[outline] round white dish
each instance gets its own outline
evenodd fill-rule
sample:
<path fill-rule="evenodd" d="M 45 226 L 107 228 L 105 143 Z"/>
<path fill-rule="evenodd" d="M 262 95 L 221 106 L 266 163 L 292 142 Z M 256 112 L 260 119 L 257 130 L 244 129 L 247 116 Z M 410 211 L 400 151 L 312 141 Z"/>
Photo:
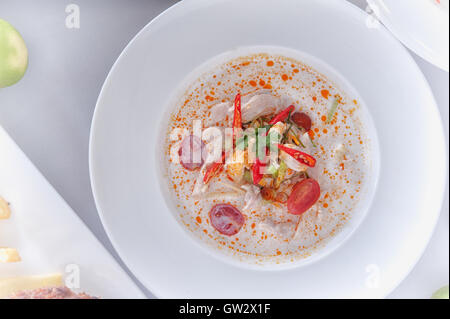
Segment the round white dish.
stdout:
<path fill-rule="evenodd" d="M 380 20 L 397 38 L 418 55 L 429 62 L 448 72 L 449 68 L 449 0 L 367 0 L 373 12 Z"/>
<path fill-rule="evenodd" d="M 245 0 L 184 0 L 166 11 L 144 28 L 130 43 L 118 59 L 108 76 L 98 100 L 92 126 L 90 146 L 90 169 L 93 192 L 103 224 L 116 250 L 137 278 L 158 297 L 173 298 L 283 298 L 384 297 L 405 277 L 421 255 L 431 235 L 440 210 L 446 173 L 444 137 L 440 119 L 432 94 L 423 76 L 405 49 L 384 28 L 370 29 L 366 27 L 367 14 L 345 1 L 331 0 Z M 194 241 L 177 222 L 169 210 L 158 180 L 160 154 L 156 154 L 160 125 L 173 92 L 191 71 L 212 57 L 240 47 L 257 45 L 280 46 L 304 52 L 325 62 L 338 72 L 353 86 L 368 108 L 378 133 L 380 153 L 380 170 L 378 186 L 369 212 L 352 237 L 325 258 L 302 266 L 283 270 L 267 271 L 239 267 L 216 258 Z"/>
<path fill-rule="evenodd" d="M 267 270 L 286 269 L 311 263 L 328 255 L 349 238 L 365 217 L 371 203 L 376 187 L 379 170 L 379 154 L 377 134 L 369 113 L 362 98 L 358 95 L 356 91 L 338 72 L 322 61 L 302 52 L 282 47 L 264 46 L 253 46 L 249 47 L 239 47 L 215 57 L 207 61 L 187 75 L 180 87 L 174 88 L 174 93 L 165 107 L 165 115 L 159 125 L 159 140 L 164 141 L 166 137 L 172 112 L 182 104 L 186 90 L 195 80 L 209 71 L 217 70 L 221 64 L 234 59 L 250 56 L 261 53 L 276 57 L 278 55 L 298 61 L 313 68 L 317 72 L 326 76 L 326 79 L 332 83 L 348 96 L 349 104 L 346 108 L 355 107 L 354 100 L 358 106 L 354 108 L 353 117 L 361 121 L 361 129 L 367 144 L 366 153 L 367 161 L 363 161 L 365 170 L 364 177 L 355 207 L 349 211 L 351 218 L 333 232 L 335 236 L 325 236 L 324 241 L 309 251 L 306 247 L 302 251 L 307 258 L 301 256 L 282 258 L 269 258 L 263 261 L 253 255 L 249 258 L 244 255 L 236 254 L 233 259 L 231 251 L 217 248 L 217 242 L 208 244 L 205 240 L 201 240 L 193 230 L 189 230 L 184 223 L 191 223 L 189 219 L 181 222 L 179 216 L 183 211 L 176 207 L 180 204 L 185 205 L 189 204 L 178 201 L 172 189 L 173 181 L 168 176 L 168 163 L 162 162 L 166 157 L 158 155 L 165 153 L 167 145 L 163 143 L 157 146 L 156 150 L 159 175 L 158 179 L 161 183 L 162 192 L 169 208 L 184 230 L 195 240 L 210 253 L 223 261 L 228 262 L 240 267 L 247 267 L 260 270 Z M 287 88 L 299 82 L 285 81 Z M 242 92 L 252 91 L 253 87 L 248 88 L 242 88 Z M 312 90 L 307 85 L 303 90 Z M 289 97 L 294 98 L 295 92 L 293 92 Z M 302 106 L 312 106 L 302 102 Z M 346 187 L 346 191 L 350 192 L 350 188 Z M 241 243 L 243 237 L 239 236 Z M 202 218 L 206 218 L 207 208 L 206 213 Z M 313 126 L 318 127 L 317 122 Z M 246 224 L 250 223 L 248 218 Z M 294 258 L 294 261 L 288 260 Z"/>

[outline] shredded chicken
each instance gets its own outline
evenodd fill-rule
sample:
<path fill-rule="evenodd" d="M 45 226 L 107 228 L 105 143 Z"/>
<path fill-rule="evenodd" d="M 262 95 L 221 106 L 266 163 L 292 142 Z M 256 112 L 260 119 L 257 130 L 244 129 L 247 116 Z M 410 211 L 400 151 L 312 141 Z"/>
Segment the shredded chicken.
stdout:
<path fill-rule="evenodd" d="M 274 125 L 269 129 L 269 134 L 273 133 L 275 132 L 279 134 L 279 136 L 282 136 L 286 130 L 287 129 L 287 125 L 284 123 L 280 121 Z"/>
<path fill-rule="evenodd" d="M 219 103 L 211 107 L 210 112 L 211 110 L 211 120 L 205 124 L 207 127 L 212 125 L 218 122 L 224 121 L 227 115 L 231 115 L 233 111 L 233 106 L 231 102 L 222 102 L 224 103 Z"/>
<path fill-rule="evenodd" d="M 246 162 L 245 157 L 246 151 L 236 149 L 232 157 L 231 162 L 226 164 L 226 172 L 229 177 L 235 182 L 238 183 L 242 181 L 244 175 L 245 169 L 245 164 Z"/>
<path fill-rule="evenodd" d="M 242 122 L 248 122 L 261 116 L 275 113 L 282 106 L 282 102 L 280 98 L 268 93 L 263 93 L 259 94 L 251 94 L 247 96 L 243 100 L 243 104 L 241 109 L 242 113 Z M 225 102 L 214 105 L 211 109 L 211 123 L 205 123 L 211 125 L 218 122 L 223 121 L 228 114 L 229 117 L 233 116 L 234 106 L 231 102 Z"/>
<path fill-rule="evenodd" d="M 249 211 L 257 209 L 261 201 L 260 188 L 254 185 L 248 184 L 241 186 L 246 192 L 244 199 L 244 200 L 246 204 L 243 209 L 244 211 L 249 212 Z"/>
<path fill-rule="evenodd" d="M 281 103 L 281 99 L 277 97 L 270 94 L 260 94 L 254 96 L 246 103 L 242 107 L 242 121 L 247 122 L 257 118 L 261 116 L 275 113 L 280 107 Z"/>
<path fill-rule="evenodd" d="M 298 162 L 298 161 L 288 154 L 283 151 L 280 150 L 280 159 L 286 163 L 287 167 L 295 171 L 299 172 L 303 172 L 307 170 L 308 166 Z M 293 144 L 285 144 L 283 145 L 289 148 L 298 150 L 302 151 L 302 149 Z"/>
<path fill-rule="evenodd" d="M 206 142 L 205 146 L 206 158 L 204 163 L 201 168 L 195 181 L 195 184 L 193 190 L 193 195 L 196 196 L 206 192 L 208 185 L 204 183 L 204 177 L 206 173 L 207 168 L 213 163 L 220 161 L 222 155 L 221 150 L 222 143 L 223 143 L 221 135 L 211 135 L 209 140 L 203 142 Z"/>

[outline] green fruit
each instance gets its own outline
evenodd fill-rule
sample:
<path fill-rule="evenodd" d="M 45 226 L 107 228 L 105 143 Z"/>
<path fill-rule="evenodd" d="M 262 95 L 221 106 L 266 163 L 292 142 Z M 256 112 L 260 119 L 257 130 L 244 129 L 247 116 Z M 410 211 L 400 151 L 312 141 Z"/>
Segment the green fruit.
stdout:
<path fill-rule="evenodd" d="M 28 51 L 23 39 L 17 30 L 10 24 L 4 20 L 0 19 L 0 88 L 6 87 L 14 84 L 22 78 L 28 66 Z"/>
<path fill-rule="evenodd" d="M 434 299 L 449 299 L 449 287 L 448 285 L 441 288 L 434 293 L 431 298 Z"/>

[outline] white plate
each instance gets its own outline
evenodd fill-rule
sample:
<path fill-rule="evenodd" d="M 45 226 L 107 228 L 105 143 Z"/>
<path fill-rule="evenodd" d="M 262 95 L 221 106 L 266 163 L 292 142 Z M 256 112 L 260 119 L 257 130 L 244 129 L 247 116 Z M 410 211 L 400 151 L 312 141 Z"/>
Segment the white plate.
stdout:
<path fill-rule="evenodd" d="M 0 126 L 0 195 L 10 202 L 12 211 L 10 220 L 0 220 L 0 246 L 15 247 L 19 252 L 23 261 L 18 263 L 4 264 L 0 263 L 0 279 L 9 277 L 61 273 L 70 285 L 77 282 L 73 279 L 79 278 L 79 287 L 75 291 L 84 291 L 89 294 L 103 298 L 141 298 L 145 297 L 134 283 L 59 195 L 33 165 Z"/>
<path fill-rule="evenodd" d="M 231 298 L 294 297 L 299 298 L 330 297 L 382 297 L 387 295 L 409 272 L 422 253 L 431 235 L 438 216 L 443 196 L 446 169 L 443 130 L 433 96 L 423 76 L 403 46 L 383 27 L 374 30 L 366 27 L 367 14 L 345 1 L 333 0 L 226 0 L 184 0 L 166 11 L 150 23 L 130 42 L 113 67 L 102 89 L 95 112 L 91 134 L 90 151 L 90 167 L 93 190 L 100 216 L 114 246 L 129 268 L 158 297 L 218 297 Z M 239 47 L 255 45 L 281 46 L 304 52 L 325 62 L 342 75 L 357 91 L 367 106 L 377 130 L 380 146 L 380 172 L 377 190 L 369 213 L 352 237 L 327 257 L 310 264 L 286 270 L 260 271 L 239 267 L 223 262 L 195 243 L 174 219 L 164 199 L 158 178 L 159 146 L 159 127 L 170 98 L 175 90 L 189 73 L 210 58 Z"/>
<path fill-rule="evenodd" d="M 367 0 L 374 13 L 387 28 L 401 41 L 410 49 L 429 62 L 448 72 L 449 68 L 449 0 Z"/>

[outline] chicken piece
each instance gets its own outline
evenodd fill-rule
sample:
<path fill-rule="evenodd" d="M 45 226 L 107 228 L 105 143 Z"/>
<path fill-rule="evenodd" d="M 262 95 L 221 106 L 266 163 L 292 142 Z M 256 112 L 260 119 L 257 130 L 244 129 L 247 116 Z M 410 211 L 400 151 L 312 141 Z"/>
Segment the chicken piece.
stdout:
<path fill-rule="evenodd" d="M 286 124 L 282 122 L 278 122 L 270 128 L 268 134 L 271 134 L 276 132 L 279 136 L 281 139 L 281 137 L 285 132 L 287 128 L 287 126 Z"/>
<path fill-rule="evenodd" d="M 260 188 L 254 185 L 247 184 L 240 187 L 247 191 L 244 197 L 244 201 L 246 204 L 243 208 L 244 213 L 245 212 L 249 212 L 250 210 L 254 210 L 258 208 L 261 201 Z"/>
<path fill-rule="evenodd" d="M 233 155 L 230 163 L 227 163 L 225 169 L 227 174 L 234 182 L 239 183 L 241 182 L 244 175 L 245 169 L 246 157 L 247 151 L 240 150 L 236 149 Z"/>
<path fill-rule="evenodd" d="M 209 135 L 205 141 L 205 159 L 203 164 L 201 167 L 196 179 L 193 191 L 193 196 L 199 195 L 206 192 L 208 188 L 208 184 L 204 184 L 204 177 L 209 166 L 213 163 L 220 161 L 222 154 L 222 148 L 223 142 L 222 137 L 221 128 L 210 127 L 204 131 L 204 133 L 208 130 L 217 129 L 217 134 L 213 134 Z"/>
<path fill-rule="evenodd" d="M 303 164 L 299 162 L 290 155 L 281 150 L 279 155 L 281 160 L 285 162 L 288 168 L 298 172 L 303 172 L 307 170 L 308 166 Z M 302 151 L 302 149 L 293 144 L 285 144 L 283 145 L 289 148 L 298 150 Z"/>
<path fill-rule="evenodd" d="M 205 123 L 206 127 L 213 125 L 218 122 L 225 120 L 226 116 L 228 115 L 228 116 L 232 115 L 233 110 L 233 106 L 231 102 L 223 102 L 215 105 L 211 107 L 210 111 L 211 113 L 210 120 Z"/>
<path fill-rule="evenodd" d="M 312 140 L 311 140 L 309 135 L 306 131 L 305 133 L 299 136 L 301 144 L 305 147 L 301 149 L 301 150 L 306 153 L 312 153 L 314 148 Z"/>
<path fill-rule="evenodd" d="M 257 226 L 257 231 L 263 232 L 268 235 L 272 234 L 278 238 L 284 239 L 287 241 L 291 239 L 294 235 L 294 231 L 293 222 L 281 222 L 271 217 L 267 217 L 262 220 Z"/>
<path fill-rule="evenodd" d="M 242 94 L 242 104 L 246 104 L 251 98 L 257 95 L 266 94 L 268 94 L 273 95 L 273 91 L 269 89 L 255 89 L 255 90 Z"/>
<path fill-rule="evenodd" d="M 241 109 L 242 113 L 242 122 L 248 122 L 261 116 L 275 113 L 282 105 L 281 99 L 265 91 L 262 93 L 258 92 L 257 94 L 253 93 L 243 97 L 243 104 Z M 226 116 L 232 117 L 234 109 L 234 105 L 228 101 L 213 105 L 210 110 L 211 114 L 210 121 L 205 125 L 208 126 L 218 122 L 225 120 Z"/>
<path fill-rule="evenodd" d="M 252 120 L 261 116 L 275 113 L 279 109 L 281 102 L 281 98 L 277 97 L 270 94 L 259 94 L 251 97 L 249 101 L 245 103 L 242 107 L 242 122 L 248 122 Z"/>

